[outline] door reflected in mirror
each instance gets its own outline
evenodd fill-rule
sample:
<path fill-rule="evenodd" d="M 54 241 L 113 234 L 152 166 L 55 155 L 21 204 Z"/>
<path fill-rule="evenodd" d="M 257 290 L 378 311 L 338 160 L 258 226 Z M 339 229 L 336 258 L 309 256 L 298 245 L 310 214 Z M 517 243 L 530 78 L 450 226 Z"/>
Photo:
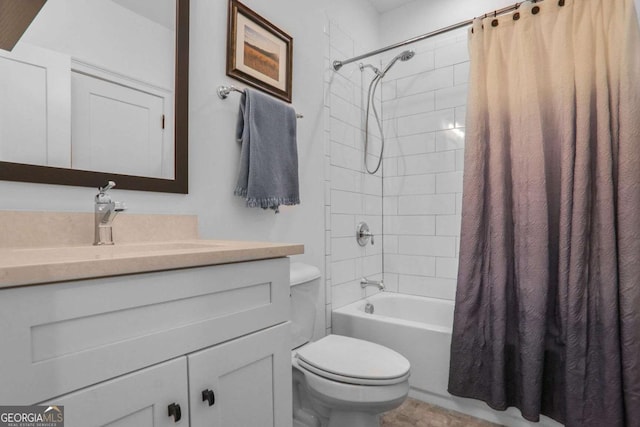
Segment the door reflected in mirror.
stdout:
<path fill-rule="evenodd" d="M 48 0 L 11 52 L 0 49 L 0 179 L 94 186 L 107 178 L 117 180 L 122 188 L 186 193 L 186 169 L 188 42 L 188 0 Z"/>

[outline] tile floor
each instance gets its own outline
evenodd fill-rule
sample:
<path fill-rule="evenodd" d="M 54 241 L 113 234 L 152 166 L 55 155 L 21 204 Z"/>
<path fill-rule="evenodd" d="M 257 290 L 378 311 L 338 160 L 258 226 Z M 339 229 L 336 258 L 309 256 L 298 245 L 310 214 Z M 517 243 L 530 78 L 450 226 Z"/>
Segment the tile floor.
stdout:
<path fill-rule="evenodd" d="M 479 419 L 413 399 L 409 398 L 399 408 L 386 414 L 382 418 L 381 427 L 495 427 L 499 425 Z"/>

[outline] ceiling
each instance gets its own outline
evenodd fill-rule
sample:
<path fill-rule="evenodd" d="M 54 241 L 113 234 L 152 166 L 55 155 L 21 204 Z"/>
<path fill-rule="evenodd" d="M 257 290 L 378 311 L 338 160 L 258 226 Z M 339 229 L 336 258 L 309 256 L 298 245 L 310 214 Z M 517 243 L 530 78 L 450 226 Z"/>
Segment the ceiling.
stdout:
<path fill-rule="evenodd" d="M 175 0 L 146 0 L 142 1 L 138 0 L 112 0 L 116 3 L 165 27 L 171 30 L 175 30 L 175 15 L 176 5 Z"/>
<path fill-rule="evenodd" d="M 391 10 L 406 4 L 413 2 L 415 0 L 369 0 L 374 7 L 376 8 L 379 13 L 384 13 Z"/>

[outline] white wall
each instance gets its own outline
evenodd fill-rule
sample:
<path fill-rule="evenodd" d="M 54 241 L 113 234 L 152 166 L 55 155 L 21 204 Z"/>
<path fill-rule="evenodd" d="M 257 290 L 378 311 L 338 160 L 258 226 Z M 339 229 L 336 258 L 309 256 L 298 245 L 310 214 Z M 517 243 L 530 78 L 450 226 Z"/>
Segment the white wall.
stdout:
<path fill-rule="evenodd" d="M 380 16 L 381 41 L 383 45 L 389 45 L 416 36 L 440 29 L 493 11 L 514 4 L 515 0 L 485 0 L 481 1 L 471 0 L 417 0 L 383 14 Z"/>
<path fill-rule="evenodd" d="M 233 94 L 224 102 L 214 93 L 218 85 L 226 83 L 242 85 L 225 76 L 227 1 L 191 0 L 190 101 L 190 139 L 189 170 L 190 190 L 188 196 L 113 189 L 114 199 L 126 201 L 130 213 L 198 214 L 201 234 L 203 238 L 297 242 L 305 245 L 305 254 L 296 258 L 323 268 L 324 262 L 324 193 L 323 138 L 324 126 L 323 85 L 325 38 L 324 30 L 329 16 L 337 22 L 360 22 L 360 7 L 344 7 L 339 0 L 320 3 L 310 0 L 245 0 L 244 3 L 294 37 L 293 106 L 305 117 L 298 122 L 298 136 L 301 206 L 281 209 L 280 214 L 244 207 L 242 200 L 233 196 L 240 148 L 234 136 L 239 96 Z M 92 212 L 95 190 L 87 188 L 0 181 L 0 210 L 15 210 Z M 317 324 L 317 334 L 324 333 L 324 311 Z"/>

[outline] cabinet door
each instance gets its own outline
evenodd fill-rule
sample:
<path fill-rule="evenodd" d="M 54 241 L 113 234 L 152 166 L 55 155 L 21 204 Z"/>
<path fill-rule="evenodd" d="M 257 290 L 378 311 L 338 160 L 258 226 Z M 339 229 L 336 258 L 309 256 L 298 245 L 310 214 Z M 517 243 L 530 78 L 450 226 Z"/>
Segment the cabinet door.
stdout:
<path fill-rule="evenodd" d="M 44 405 L 64 405 L 65 427 L 91 427 L 95 426 L 124 427 L 150 427 L 189 426 L 187 388 L 187 372 L 186 357 L 181 358 L 163 363 L 71 393 L 41 404 Z M 180 411 L 180 415 L 170 416 L 168 407 L 173 404 L 174 413 Z"/>
<path fill-rule="evenodd" d="M 193 354 L 188 356 L 189 375 L 190 411 L 191 427 L 290 427 L 292 423 L 292 414 L 290 336 L 290 323 L 288 322 Z M 208 396 L 214 397 L 210 403 Z"/>

